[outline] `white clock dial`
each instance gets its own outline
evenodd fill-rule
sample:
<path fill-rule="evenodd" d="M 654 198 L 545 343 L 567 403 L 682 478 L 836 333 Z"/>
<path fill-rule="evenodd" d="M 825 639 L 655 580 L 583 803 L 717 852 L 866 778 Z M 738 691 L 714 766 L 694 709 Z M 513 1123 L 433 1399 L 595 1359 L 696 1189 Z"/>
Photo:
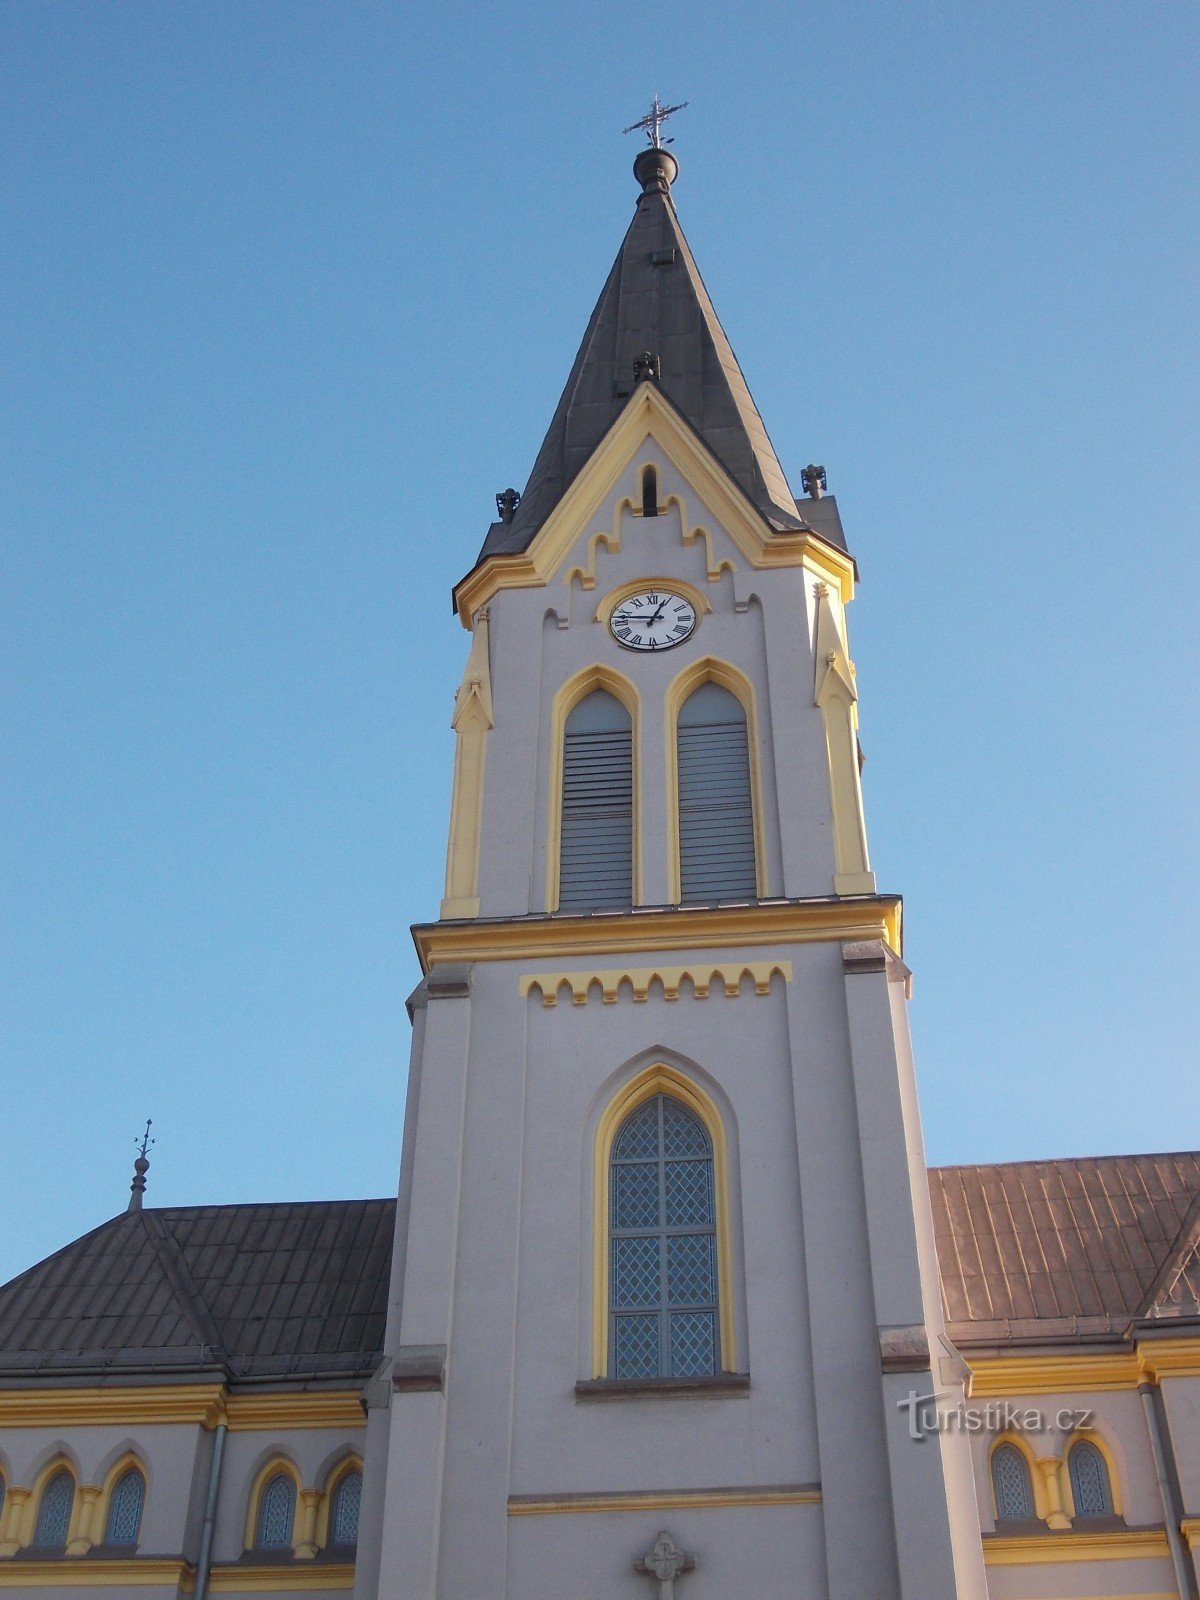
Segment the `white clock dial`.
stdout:
<path fill-rule="evenodd" d="M 670 589 L 656 588 L 638 592 L 627 597 L 614 607 L 609 620 L 610 630 L 618 643 L 626 648 L 642 651 L 663 650 L 681 643 L 689 637 L 696 627 L 697 618 L 695 609 L 689 600 Z"/>

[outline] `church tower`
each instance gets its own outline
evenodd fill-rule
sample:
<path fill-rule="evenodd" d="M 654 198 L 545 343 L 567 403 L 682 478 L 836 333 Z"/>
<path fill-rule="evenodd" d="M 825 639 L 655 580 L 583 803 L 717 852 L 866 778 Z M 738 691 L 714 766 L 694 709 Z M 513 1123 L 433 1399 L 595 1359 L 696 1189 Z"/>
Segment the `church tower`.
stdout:
<path fill-rule="evenodd" d="M 806 499 L 795 499 L 694 262 L 673 205 L 676 158 L 655 144 L 636 158 L 637 205 L 522 495 L 506 491 L 477 561 L 453 595 L 471 645 L 452 720 L 458 742 L 442 917 L 413 929 L 425 976 L 410 1002 L 414 1030 L 385 1361 L 370 1385 L 357 1600 L 559 1600 L 562 1595 L 691 1600 L 980 1600 L 986 1590 L 967 1440 L 946 1432 L 913 1438 L 911 1394 L 961 1396 L 962 1365 L 944 1334 L 908 1031 L 899 898 L 878 891 L 868 858 L 858 767 L 856 684 L 845 618 L 857 575 L 822 468 L 805 469 Z"/>

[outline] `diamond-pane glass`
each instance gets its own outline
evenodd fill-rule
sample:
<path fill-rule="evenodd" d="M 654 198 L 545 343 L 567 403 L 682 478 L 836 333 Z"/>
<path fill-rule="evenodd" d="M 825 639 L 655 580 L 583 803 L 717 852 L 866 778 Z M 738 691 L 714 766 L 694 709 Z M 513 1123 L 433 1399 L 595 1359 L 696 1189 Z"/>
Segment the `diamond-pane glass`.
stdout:
<path fill-rule="evenodd" d="M 668 1300 L 671 1305 L 705 1306 L 713 1304 L 716 1298 L 714 1243 L 712 1235 L 695 1235 L 671 1236 L 667 1238 L 667 1254 Z"/>
<path fill-rule="evenodd" d="M 133 1545 L 137 1543 L 145 1493 L 145 1480 L 136 1468 L 131 1468 L 123 1474 L 114 1487 L 110 1502 L 105 1542 L 112 1545 Z"/>
<path fill-rule="evenodd" d="M 690 1156 L 707 1157 L 709 1153 L 709 1142 L 705 1131 L 697 1119 L 676 1102 L 664 1099 L 664 1141 L 665 1153 L 668 1158 Z"/>
<path fill-rule="evenodd" d="M 35 1547 L 57 1547 L 66 1543 L 75 1490 L 74 1480 L 69 1472 L 64 1469 L 56 1473 L 46 1485 L 41 1498 L 34 1538 Z"/>
<path fill-rule="evenodd" d="M 625 1123 L 614 1145 L 613 1154 L 614 1159 L 656 1159 L 658 1154 L 658 1102 L 655 1098 L 637 1110 Z"/>
<path fill-rule="evenodd" d="M 1112 1505 L 1106 1466 L 1098 1448 L 1085 1440 L 1076 1443 L 1071 1449 L 1068 1459 L 1069 1473 L 1076 1517 L 1112 1515 Z"/>
<path fill-rule="evenodd" d="M 614 1306 L 618 1308 L 657 1306 L 660 1301 L 660 1241 L 657 1236 L 613 1239 L 613 1284 Z"/>
<path fill-rule="evenodd" d="M 718 1300 L 712 1144 L 707 1130 L 691 1111 L 670 1096 L 660 1094 L 638 1107 L 617 1131 L 610 1166 L 612 1373 L 620 1377 L 689 1376 L 714 1373 L 718 1366 L 716 1309 Z"/>
<path fill-rule="evenodd" d="M 715 1369 L 714 1315 L 710 1312 L 688 1312 L 671 1314 L 671 1354 L 672 1374 L 676 1376 L 711 1375 Z"/>
<path fill-rule="evenodd" d="M 618 1378 L 656 1377 L 660 1372 L 659 1315 L 653 1315 L 619 1316 L 615 1317 L 614 1376 Z"/>
<path fill-rule="evenodd" d="M 665 1165 L 666 1226 L 671 1227 L 713 1223 L 712 1174 L 711 1162 L 706 1161 L 667 1161 Z"/>
<path fill-rule="evenodd" d="M 281 1473 L 273 1477 L 264 1490 L 260 1500 L 257 1543 L 259 1548 L 268 1549 L 288 1548 L 291 1544 L 295 1499 L 294 1485 L 288 1475 Z"/>
<path fill-rule="evenodd" d="M 336 1490 L 333 1514 L 331 1521 L 331 1543 L 348 1546 L 357 1544 L 362 1488 L 362 1473 L 351 1470 L 339 1483 Z"/>
<path fill-rule="evenodd" d="M 1031 1519 L 1035 1514 L 1030 1476 L 1025 1460 L 1015 1446 L 1003 1443 L 992 1455 L 992 1475 L 998 1519 Z"/>
<path fill-rule="evenodd" d="M 642 1163 L 614 1164 L 612 1173 L 613 1227 L 620 1229 L 657 1229 L 659 1210 L 658 1164 L 654 1162 Z"/>

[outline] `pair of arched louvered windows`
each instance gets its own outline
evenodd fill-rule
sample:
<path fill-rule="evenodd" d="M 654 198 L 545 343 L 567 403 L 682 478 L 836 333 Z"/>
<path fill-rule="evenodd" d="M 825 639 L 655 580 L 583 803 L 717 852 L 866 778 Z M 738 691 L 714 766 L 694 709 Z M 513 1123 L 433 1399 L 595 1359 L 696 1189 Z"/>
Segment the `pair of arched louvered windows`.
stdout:
<path fill-rule="evenodd" d="M 259 1499 L 255 1538 L 256 1548 L 263 1550 L 284 1550 L 292 1547 L 296 1505 L 296 1484 L 289 1473 L 279 1470 L 264 1485 Z M 357 1545 L 362 1489 L 362 1473 L 353 1468 L 339 1479 L 334 1489 L 330 1509 L 328 1544 L 349 1547 Z"/>
<path fill-rule="evenodd" d="M 1101 1450 L 1089 1440 L 1079 1439 L 1069 1448 L 1067 1465 L 1075 1518 L 1105 1517 L 1113 1515 L 1113 1501 L 1108 1468 Z M 1036 1516 L 1035 1500 L 1028 1461 L 1014 1444 L 1004 1442 L 994 1450 L 991 1459 L 991 1473 L 997 1520 L 1030 1520 Z"/>
<path fill-rule="evenodd" d="M 758 893 L 749 742 L 745 709 L 731 691 L 709 681 L 696 688 L 680 709 L 675 730 L 678 789 L 678 837 L 680 898 L 685 903 L 752 898 Z M 597 688 L 582 699 L 567 716 L 564 732 L 559 869 L 559 910 L 613 909 L 631 906 L 634 894 L 635 773 L 632 717 L 627 709 L 609 692 Z"/>
<path fill-rule="evenodd" d="M 130 1467 L 119 1477 L 110 1494 L 103 1543 L 108 1546 L 132 1546 L 137 1544 L 145 1498 L 145 1477 L 136 1467 Z M 67 1544 L 75 1496 L 75 1481 L 70 1471 L 64 1467 L 53 1474 L 42 1490 L 32 1544 L 38 1548 L 53 1549 Z"/>

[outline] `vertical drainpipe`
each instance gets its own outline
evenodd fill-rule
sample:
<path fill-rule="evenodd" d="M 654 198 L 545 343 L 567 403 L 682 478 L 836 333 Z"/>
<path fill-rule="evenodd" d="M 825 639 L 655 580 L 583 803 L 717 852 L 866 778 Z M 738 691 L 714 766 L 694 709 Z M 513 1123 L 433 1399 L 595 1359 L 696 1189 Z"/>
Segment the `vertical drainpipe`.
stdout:
<path fill-rule="evenodd" d="M 222 1462 L 228 1424 L 221 1422 L 215 1431 L 204 1509 L 204 1516 L 197 1562 L 193 1600 L 206 1600 L 212 1559 L 212 1550 Z"/>
<path fill-rule="evenodd" d="M 1139 1390 L 1145 1412 L 1164 1515 L 1165 1526 L 1180 1600 L 1198 1600 L 1195 1571 L 1181 1536 L 1177 1477 L 1173 1455 L 1154 1387 L 1148 1383 L 1141 1383 Z"/>

